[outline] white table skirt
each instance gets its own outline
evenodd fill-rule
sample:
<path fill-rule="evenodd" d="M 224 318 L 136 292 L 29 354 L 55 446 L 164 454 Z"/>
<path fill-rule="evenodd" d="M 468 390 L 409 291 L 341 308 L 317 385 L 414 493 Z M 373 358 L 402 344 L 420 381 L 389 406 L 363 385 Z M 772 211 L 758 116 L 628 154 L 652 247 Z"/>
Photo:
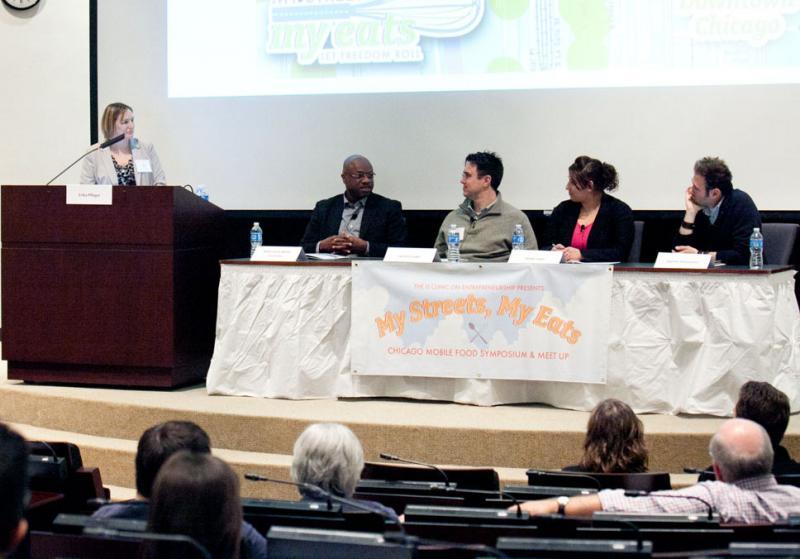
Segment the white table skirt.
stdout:
<path fill-rule="evenodd" d="M 215 348 L 207 380 L 208 393 L 283 398 L 394 397 L 450 401 L 480 405 L 532 402 L 585 411 L 606 397 L 619 397 L 639 412 L 731 415 L 740 385 L 750 379 L 768 381 L 788 394 L 794 411 L 800 410 L 800 315 L 794 293 L 794 271 L 758 275 L 638 272 L 617 270 L 614 274 L 608 355 L 608 383 L 604 385 L 549 382 L 410 377 L 357 376 L 350 373 L 350 268 L 346 266 L 298 266 L 223 264 L 221 274 Z"/>

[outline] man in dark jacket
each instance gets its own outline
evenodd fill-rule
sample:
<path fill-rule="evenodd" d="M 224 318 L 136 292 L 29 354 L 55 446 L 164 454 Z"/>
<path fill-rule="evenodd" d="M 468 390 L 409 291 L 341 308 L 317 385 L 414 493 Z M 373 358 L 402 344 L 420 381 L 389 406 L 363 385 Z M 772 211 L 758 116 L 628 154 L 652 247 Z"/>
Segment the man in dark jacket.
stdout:
<path fill-rule="evenodd" d="M 749 261 L 749 239 L 755 227 L 761 227 L 761 220 L 759 212 L 750 196 L 742 190 L 734 189 L 732 185 L 732 174 L 723 160 L 715 157 L 707 157 L 696 161 L 691 185 L 687 188 L 685 196 L 685 214 L 674 243 L 676 252 L 685 253 L 710 253 L 712 261 L 719 261 L 731 265 L 746 265 Z"/>
<path fill-rule="evenodd" d="M 344 194 L 317 202 L 301 242 L 305 253 L 322 252 L 377 257 L 383 257 L 388 246 L 405 246 L 407 239 L 407 229 L 400 202 L 373 193 L 375 172 L 368 159 L 360 155 L 352 155 L 344 161 L 341 177 L 345 187 Z"/>

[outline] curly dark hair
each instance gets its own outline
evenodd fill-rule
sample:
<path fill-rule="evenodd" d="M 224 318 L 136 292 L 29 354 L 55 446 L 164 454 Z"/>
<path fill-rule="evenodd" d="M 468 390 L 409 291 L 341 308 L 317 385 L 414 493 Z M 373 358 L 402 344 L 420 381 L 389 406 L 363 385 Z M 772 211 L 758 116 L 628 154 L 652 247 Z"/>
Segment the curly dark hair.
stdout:
<path fill-rule="evenodd" d="M 695 163 L 694 170 L 695 174 L 702 176 L 705 179 L 707 191 L 716 188 L 720 190 L 723 196 L 729 195 L 733 189 L 732 182 L 732 174 L 725 161 L 717 157 L 706 157 L 699 160 Z"/>
<path fill-rule="evenodd" d="M 598 404 L 592 412 L 588 422 L 584 446 L 584 453 L 579 466 L 587 472 L 604 473 L 633 473 L 646 472 L 648 468 L 648 452 L 644 440 L 644 429 L 641 421 L 627 404 L 617 399 L 606 399 Z"/>

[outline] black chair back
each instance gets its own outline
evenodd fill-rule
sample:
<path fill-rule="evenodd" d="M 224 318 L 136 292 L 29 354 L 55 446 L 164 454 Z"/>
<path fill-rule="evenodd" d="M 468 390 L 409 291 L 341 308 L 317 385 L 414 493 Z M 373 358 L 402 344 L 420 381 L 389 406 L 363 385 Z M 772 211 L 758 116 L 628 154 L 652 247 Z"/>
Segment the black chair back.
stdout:
<path fill-rule="evenodd" d="M 623 473 L 591 473 L 555 472 L 536 470 L 528 470 L 527 473 L 529 485 L 556 485 L 566 487 L 582 487 L 600 489 L 621 489 L 643 491 L 654 491 L 671 489 L 671 481 L 669 473 L 665 472 Z M 594 480 L 591 485 L 587 478 Z"/>
<path fill-rule="evenodd" d="M 762 232 L 764 239 L 764 263 L 771 265 L 786 265 L 790 262 L 794 247 L 800 225 L 791 223 L 762 223 Z"/>
<path fill-rule="evenodd" d="M 431 468 L 416 466 L 391 464 L 379 462 L 367 462 L 361 474 L 361 479 L 372 479 L 392 481 L 426 481 L 441 482 L 445 481 L 439 472 Z M 461 489 L 473 489 L 495 491 L 499 490 L 499 475 L 493 468 L 442 468 L 447 477 L 449 482 L 454 483 Z"/>
<path fill-rule="evenodd" d="M 632 263 L 640 262 L 641 256 L 641 251 L 644 225 L 644 221 L 636 220 L 634 223 L 634 238 L 627 258 L 627 262 Z"/>

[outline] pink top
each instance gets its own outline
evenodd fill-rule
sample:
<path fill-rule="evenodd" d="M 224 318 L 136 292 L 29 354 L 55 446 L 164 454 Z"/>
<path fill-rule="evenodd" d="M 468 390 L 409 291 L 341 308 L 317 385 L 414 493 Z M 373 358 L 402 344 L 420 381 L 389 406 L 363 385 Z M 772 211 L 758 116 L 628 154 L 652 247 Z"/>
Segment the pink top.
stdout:
<path fill-rule="evenodd" d="M 590 233 L 593 223 L 588 225 L 583 226 L 576 222 L 575 228 L 574 228 L 570 245 L 572 247 L 582 251 L 586 250 L 588 237 Z"/>

